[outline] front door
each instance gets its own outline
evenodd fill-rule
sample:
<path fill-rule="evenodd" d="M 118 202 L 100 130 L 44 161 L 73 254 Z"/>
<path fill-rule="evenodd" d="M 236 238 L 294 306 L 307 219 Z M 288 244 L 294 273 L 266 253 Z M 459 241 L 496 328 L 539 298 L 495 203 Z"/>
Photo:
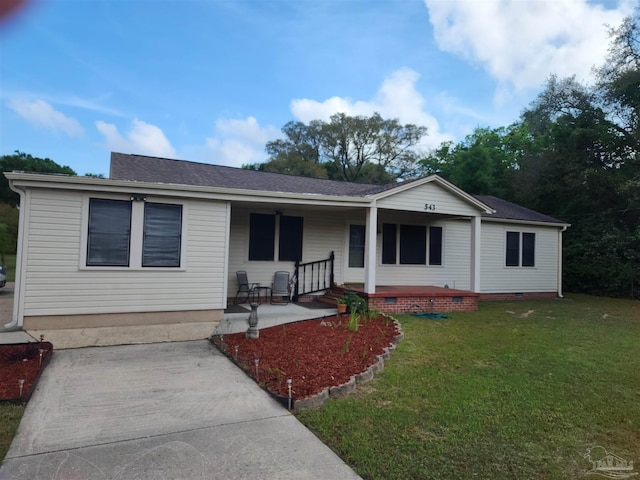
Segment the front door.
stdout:
<path fill-rule="evenodd" d="M 348 251 L 345 273 L 345 283 L 364 283 L 365 239 L 365 225 L 350 224 L 348 230 Z"/>

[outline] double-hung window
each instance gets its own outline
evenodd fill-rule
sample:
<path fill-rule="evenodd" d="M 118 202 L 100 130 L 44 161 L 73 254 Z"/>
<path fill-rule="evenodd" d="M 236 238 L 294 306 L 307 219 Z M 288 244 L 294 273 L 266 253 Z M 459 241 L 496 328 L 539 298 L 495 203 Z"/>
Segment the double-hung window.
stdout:
<path fill-rule="evenodd" d="M 86 267 L 180 267 L 182 253 L 183 205 L 93 198 L 89 198 L 86 261 Z"/>
<path fill-rule="evenodd" d="M 535 267 L 535 233 L 524 232 L 506 231 L 506 259 L 505 264 L 509 267 Z"/>
<path fill-rule="evenodd" d="M 248 260 L 253 261 L 274 261 L 276 250 L 278 253 L 278 261 L 298 261 L 302 259 L 303 232 L 303 217 L 253 213 L 250 215 L 249 236 L 249 251 Z"/>
<path fill-rule="evenodd" d="M 86 266 L 112 266 L 129 267 L 131 228 L 131 202 L 118 200 L 90 199 L 89 218 Z"/>
<path fill-rule="evenodd" d="M 384 223 L 382 227 L 382 254 L 381 263 L 389 265 L 399 264 L 404 265 L 423 265 L 438 266 L 442 265 L 443 233 L 442 227 L 438 226 L 410 225 L 400 225 Z"/>

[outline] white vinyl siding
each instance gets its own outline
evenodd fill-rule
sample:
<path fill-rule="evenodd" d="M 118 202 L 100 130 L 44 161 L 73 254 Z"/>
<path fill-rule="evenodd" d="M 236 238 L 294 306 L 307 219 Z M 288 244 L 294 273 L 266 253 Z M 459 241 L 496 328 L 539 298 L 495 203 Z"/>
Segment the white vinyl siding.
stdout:
<path fill-rule="evenodd" d="M 378 235 L 378 259 L 376 285 L 427 285 L 442 286 L 447 285 L 451 288 L 464 289 L 469 289 L 470 283 L 470 272 L 469 268 L 470 256 L 470 222 L 466 220 L 441 220 L 430 215 L 427 221 L 424 216 L 414 216 L 413 223 L 421 221 L 428 226 L 439 226 L 443 228 L 442 247 L 442 266 L 416 265 L 395 265 L 381 264 L 382 235 Z M 395 221 L 402 223 L 407 223 L 412 220 L 410 216 L 400 216 L 401 220 L 395 220 L 399 217 L 384 213 L 378 221 L 380 231 L 382 223 L 391 223 Z"/>
<path fill-rule="evenodd" d="M 426 183 L 426 184 L 388 196 L 377 201 L 377 206 L 380 208 L 396 210 L 420 212 L 435 214 L 447 214 L 469 216 L 477 215 L 478 211 L 477 207 L 471 205 L 435 183 Z"/>
<path fill-rule="evenodd" d="M 185 243 L 186 265 L 179 269 L 127 269 L 81 268 L 83 255 L 81 248 L 82 231 L 86 232 L 86 213 L 83 217 L 83 202 L 88 205 L 88 197 L 73 192 L 33 189 L 30 193 L 30 219 L 26 254 L 24 316 L 195 310 L 219 309 L 224 308 L 225 285 L 226 237 L 228 211 L 227 204 L 223 202 L 191 200 L 179 201 L 170 198 L 148 197 L 148 201 L 184 204 L 183 221 L 187 222 Z"/>
<path fill-rule="evenodd" d="M 484 221 L 481 227 L 481 293 L 557 292 L 558 228 L 523 225 L 511 225 L 504 223 Z M 509 267 L 505 265 L 505 257 L 507 237 L 507 231 L 535 233 L 535 266 L 529 267 Z"/>
<path fill-rule="evenodd" d="M 336 257 L 334 267 L 336 282 L 341 283 L 341 277 L 345 226 L 343 214 L 332 211 L 318 209 L 286 208 L 285 215 L 303 217 L 303 240 L 302 263 L 325 259 L 334 251 Z M 273 280 L 274 273 L 281 270 L 293 273 L 295 265 L 293 261 L 248 261 L 249 241 L 249 219 L 251 213 L 273 213 L 273 208 L 269 209 L 251 208 L 233 205 L 232 210 L 230 236 L 229 281 L 228 296 L 235 296 L 237 288 L 236 271 L 241 270 L 247 271 L 250 283 L 260 283 L 266 286 L 270 286 Z"/>

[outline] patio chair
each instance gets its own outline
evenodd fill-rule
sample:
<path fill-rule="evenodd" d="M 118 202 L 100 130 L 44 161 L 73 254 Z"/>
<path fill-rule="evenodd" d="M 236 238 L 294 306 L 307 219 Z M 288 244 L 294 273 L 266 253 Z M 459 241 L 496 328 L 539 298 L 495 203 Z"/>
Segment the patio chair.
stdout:
<path fill-rule="evenodd" d="M 289 272 L 285 271 L 277 271 L 274 275 L 274 280 L 272 285 L 271 294 L 271 304 L 277 303 L 281 303 L 288 304 L 290 299 L 290 291 Z M 274 302 L 274 297 L 282 299 L 278 302 Z"/>
<path fill-rule="evenodd" d="M 240 294 L 246 294 L 245 302 L 248 301 L 250 296 L 254 294 L 254 290 L 258 284 L 256 283 L 249 283 L 247 273 L 246 271 L 238 271 L 236 272 L 238 287 L 234 301 L 234 305 L 238 303 L 238 298 Z"/>

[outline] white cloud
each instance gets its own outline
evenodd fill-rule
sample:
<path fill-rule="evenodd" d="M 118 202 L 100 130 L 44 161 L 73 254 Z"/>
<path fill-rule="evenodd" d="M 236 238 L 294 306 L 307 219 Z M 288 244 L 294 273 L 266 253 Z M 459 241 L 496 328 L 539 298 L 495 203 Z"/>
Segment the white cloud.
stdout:
<path fill-rule="evenodd" d="M 250 116 L 245 119 L 219 119 L 216 123 L 214 136 L 206 139 L 206 144 L 213 157 L 214 164 L 239 167 L 243 164 L 262 162 L 266 160 L 265 145 L 268 141 L 273 140 L 281 136 L 278 128 L 271 126 L 261 127 L 255 117 Z"/>
<path fill-rule="evenodd" d="M 55 132 L 60 132 L 73 137 L 78 137 L 83 135 L 84 131 L 78 121 L 72 117 L 68 117 L 61 112 L 56 110 L 48 103 L 42 100 L 33 100 L 33 101 L 18 99 L 13 99 L 8 102 L 9 107 L 29 122 L 35 125 L 44 127 Z"/>
<path fill-rule="evenodd" d="M 296 118 L 305 123 L 315 119 L 328 120 L 331 115 L 337 113 L 344 113 L 351 116 L 358 115 L 370 116 L 377 111 L 383 118 L 397 118 L 402 123 L 410 123 L 428 127 L 428 134 L 425 138 L 422 147 L 435 147 L 444 141 L 453 139 L 450 135 L 442 133 L 437 120 L 425 110 L 425 102 L 423 96 L 416 90 L 415 85 L 420 75 L 407 67 L 396 71 L 385 79 L 373 99 L 366 101 L 354 101 L 348 98 L 340 97 L 332 97 L 322 102 L 308 99 L 294 99 L 291 103 L 291 111 Z"/>
<path fill-rule="evenodd" d="M 609 39 L 606 25 L 617 26 L 625 16 L 632 12 L 633 6 L 631 0 L 621 0 L 616 9 L 609 9 L 585 0 L 548 1 L 544 0 L 446 0 L 424 0 L 428 9 L 436 41 L 442 50 L 456 54 L 469 61 L 478 64 L 499 82 L 498 91 L 501 96 L 510 90 L 521 91 L 540 87 L 551 73 L 562 77 L 574 75 L 580 80 L 589 82 L 592 78 L 592 66 L 601 64 L 607 52 Z"/>
<path fill-rule="evenodd" d="M 176 157 L 176 152 L 167 138 L 159 127 L 145 122 L 138 119 L 134 119 L 128 132 L 124 138 L 120 133 L 115 125 L 99 121 L 95 123 L 97 129 L 105 138 L 107 146 L 111 151 L 119 151 L 125 153 L 132 153 L 143 154 L 162 157 Z"/>

